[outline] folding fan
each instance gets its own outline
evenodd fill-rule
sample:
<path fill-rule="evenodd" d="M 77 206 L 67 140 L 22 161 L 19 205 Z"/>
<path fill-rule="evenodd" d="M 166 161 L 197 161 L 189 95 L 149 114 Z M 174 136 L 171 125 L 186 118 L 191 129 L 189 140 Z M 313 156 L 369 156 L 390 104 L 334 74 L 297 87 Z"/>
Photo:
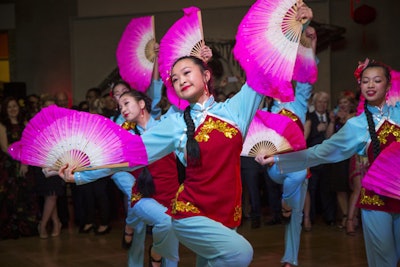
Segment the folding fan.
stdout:
<path fill-rule="evenodd" d="M 300 43 L 298 49 L 294 67 L 293 74 L 293 80 L 304 83 L 308 83 L 313 84 L 316 82 L 318 75 L 318 70 L 316 58 L 314 49 L 316 49 L 312 47 L 312 42 L 311 38 L 306 35 L 306 31 L 304 31 L 301 36 Z"/>
<path fill-rule="evenodd" d="M 170 102 L 178 107 L 178 108 L 183 109 L 188 105 L 187 101 L 181 99 L 177 96 L 170 80 L 171 70 L 173 64 L 179 57 L 192 55 L 200 58 L 200 52 L 203 45 L 204 47 L 204 41 L 201 16 L 201 11 L 196 7 L 183 8 L 184 16 L 174 23 L 160 41 L 158 62 L 160 75 L 167 88 L 167 96 Z"/>
<path fill-rule="evenodd" d="M 9 148 L 10 155 L 15 159 L 20 161 L 25 164 L 42 167 L 46 167 L 57 170 L 62 166 L 67 163 L 78 168 L 87 167 L 107 167 L 111 164 L 128 163 L 127 166 L 147 165 L 147 154 L 143 143 L 140 137 L 131 134 L 109 119 L 100 115 L 83 112 L 62 108 L 53 105 L 43 109 L 29 121 L 23 132 L 21 140 L 12 144 Z"/>
<path fill-rule="evenodd" d="M 295 18 L 297 10 L 296 0 L 279 0 L 273 1 L 259 0 L 254 3 L 240 23 L 236 37 L 236 44 L 233 51 L 236 59 L 248 75 L 255 72 L 261 74 L 264 80 L 271 80 L 276 84 L 288 84 L 292 79 L 293 71 L 301 34 L 302 30 L 302 23 Z M 267 91 L 263 93 L 272 97 L 281 99 L 283 101 L 289 101 L 293 100 L 293 92 L 292 87 L 286 86 L 280 89 L 288 91 L 283 93 L 291 95 L 291 99 L 287 100 L 277 95 L 273 95 Z M 253 75 L 246 79 L 252 87 L 250 79 L 257 76 Z"/>
<path fill-rule="evenodd" d="M 387 99 L 386 102 L 390 105 L 395 106 L 396 102 L 400 101 L 400 72 L 393 70 L 390 71 L 391 77 L 391 87 L 387 95 Z"/>
<path fill-rule="evenodd" d="M 381 195 L 400 200 L 400 172 L 399 174 L 400 164 L 399 160 L 400 154 L 400 142 L 393 142 L 380 153 L 369 168 L 366 174 L 362 180 L 362 185 L 367 189 L 372 190 L 377 193 Z"/>
<path fill-rule="evenodd" d="M 154 21 L 154 16 L 147 16 L 145 17 L 135 18 L 131 20 L 125 29 L 118 44 L 116 55 L 119 72 L 122 78 L 131 85 L 131 87 L 141 92 L 145 92 L 150 85 L 156 54 L 154 51 L 155 40 Z"/>
<path fill-rule="evenodd" d="M 258 110 L 255 115 L 251 123 L 243 145 L 241 156 L 247 156 L 254 157 L 258 155 L 271 155 L 284 152 L 304 149 L 306 146 L 305 140 L 303 132 L 297 124 L 290 118 L 283 115 L 271 113 L 270 112 Z"/>

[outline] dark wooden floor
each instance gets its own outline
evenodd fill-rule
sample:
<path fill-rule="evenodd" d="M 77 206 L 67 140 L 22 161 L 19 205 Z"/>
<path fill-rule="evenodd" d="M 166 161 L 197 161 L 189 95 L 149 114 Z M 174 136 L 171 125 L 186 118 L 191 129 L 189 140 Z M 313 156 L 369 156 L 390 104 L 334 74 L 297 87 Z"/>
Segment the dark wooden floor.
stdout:
<path fill-rule="evenodd" d="M 38 236 L 22 238 L 15 240 L 6 240 L 0 241 L 0 267 L 20 267 L 24 266 L 31 267 L 89 267 L 94 266 L 99 267 L 126 266 L 126 252 L 120 246 L 122 231 L 122 223 L 114 222 L 112 232 L 103 236 L 97 236 L 93 234 L 78 234 L 76 228 L 64 229 L 60 237 L 41 240 Z M 359 229 L 355 237 L 347 236 L 344 231 L 335 226 L 328 226 L 322 223 L 317 223 L 313 228 L 312 232 L 302 232 L 299 262 L 302 267 L 330 266 L 353 267 L 367 266 L 362 233 Z M 245 221 L 239 230 L 252 244 L 255 252 L 251 267 L 281 266 L 280 261 L 283 251 L 283 225 L 263 226 L 258 229 L 251 229 L 249 221 Z M 180 253 L 181 260 L 179 266 L 194 266 L 194 254 L 182 246 Z"/>

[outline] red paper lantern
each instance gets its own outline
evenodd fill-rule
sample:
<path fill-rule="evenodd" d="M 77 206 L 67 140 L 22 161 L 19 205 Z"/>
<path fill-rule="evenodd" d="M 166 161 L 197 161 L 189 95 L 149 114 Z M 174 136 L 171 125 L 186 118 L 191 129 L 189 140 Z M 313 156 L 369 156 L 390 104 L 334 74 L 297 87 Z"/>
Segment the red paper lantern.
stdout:
<path fill-rule="evenodd" d="M 376 9 L 370 6 L 366 5 L 362 5 L 360 6 L 354 10 L 353 15 L 353 20 L 357 23 L 359 24 L 366 25 L 374 21 L 376 17 Z"/>

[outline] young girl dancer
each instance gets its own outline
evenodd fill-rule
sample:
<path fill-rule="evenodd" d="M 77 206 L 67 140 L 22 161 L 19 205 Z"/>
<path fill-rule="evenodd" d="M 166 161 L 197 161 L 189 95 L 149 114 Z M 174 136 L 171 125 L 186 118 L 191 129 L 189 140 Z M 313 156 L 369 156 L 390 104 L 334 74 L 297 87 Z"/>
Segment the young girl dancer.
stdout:
<path fill-rule="evenodd" d="M 356 153 L 369 156 L 371 165 L 380 152 L 392 142 L 400 141 L 396 136 L 400 129 L 400 105 L 398 101 L 395 106 L 386 105 L 386 95 L 391 86 L 391 79 L 388 67 L 378 62 L 371 62 L 366 65 L 359 66 L 359 82 L 362 94 L 365 98 L 364 112 L 360 115 L 349 119 L 343 127 L 329 139 L 320 144 L 305 150 L 266 158 L 260 156 L 255 159 L 263 165 L 275 163 L 272 167 L 273 171 L 280 173 L 286 173 L 325 163 L 337 162 L 349 158 Z M 383 197 L 373 191 L 362 188 L 358 204 L 361 209 L 366 250 L 369 267 L 392 267 L 397 266 L 400 256 L 400 201 L 389 197 Z"/>
<path fill-rule="evenodd" d="M 298 254 L 300 245 L 301 227 L 304 203 L 307 189 L 308 181 L 306 178 L 307 174 L 307 169 L 297 171 L 285 174 L 280 174 L 269 171 L 269 175 L 273 181 L 283 185 L 282 204 L 282 216 L 287 217 L 289 221 L 285 228 L 285 251 L 281 261 L 284 267 L 297 266 L 298 264 Z M 302 129 L 306 119 L 307 108 L 307 104 L 311 94 L 312 85 L 307 83 L 298 83 L 295 92 L 295 101 L 285 103 L 274 100 L 270 108 L 270 112 L 287 116 L 296 122 Z M 309 26 L 305 31 L 307 37 L 311 39 L 314 52 L 316 47 L 316 34 L 315 29 Z"/>

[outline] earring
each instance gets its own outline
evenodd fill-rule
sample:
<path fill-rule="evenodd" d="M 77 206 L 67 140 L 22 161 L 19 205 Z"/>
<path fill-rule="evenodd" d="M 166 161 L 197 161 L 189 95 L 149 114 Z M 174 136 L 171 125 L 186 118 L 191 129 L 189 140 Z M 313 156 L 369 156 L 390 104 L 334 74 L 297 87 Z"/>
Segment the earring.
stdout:
<path fill-rule="evenodd" d="M 142 108 L 141 111 L 141 117 L 144 117 L 144 108 Z"/>
<path fill-rule="evenodd" d="M 207 97 L 209 94 L 209 90 L 208 85 L 209 84 L 205 83 L 205 93 Z"/>

